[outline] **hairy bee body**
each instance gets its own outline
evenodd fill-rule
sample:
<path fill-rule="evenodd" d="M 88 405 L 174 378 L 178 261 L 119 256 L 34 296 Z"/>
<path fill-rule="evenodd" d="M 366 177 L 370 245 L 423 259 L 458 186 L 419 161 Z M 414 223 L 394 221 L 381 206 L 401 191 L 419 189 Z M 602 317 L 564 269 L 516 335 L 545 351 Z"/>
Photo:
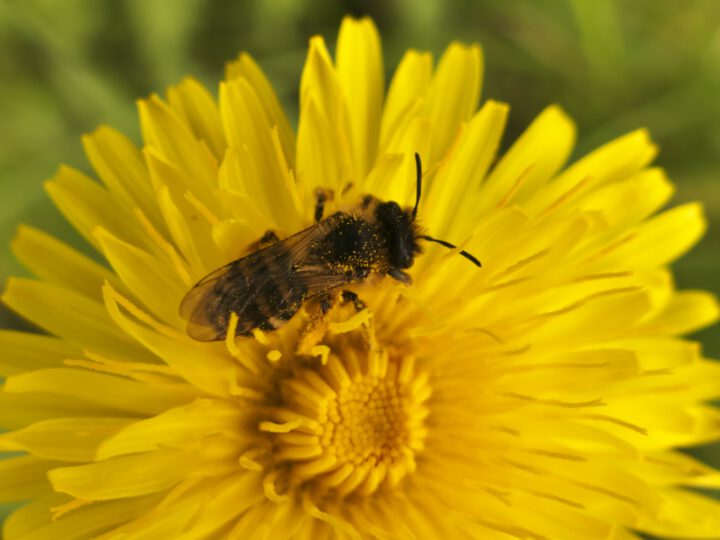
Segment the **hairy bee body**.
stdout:
<path fill-rule="evenodd" d="M 189 321 L 188 335 L 203 342 L 225 339 L 231 312 L 238 315 L 237 335 L 250 335 L 253 330 L 272 331 L 282 326 L 310 299 L 326 296 L 344 287 L 384 274 L 407 277 L 401 270 L 410 266 L 414 255 L 419 252 L 413 216 L 394 202 L 381 202 L 371 197 L 365 197 L 362 204 L 348 212 L 338 212 L 295 234 L 249 254 L 211 273 L 195 285 L 182 300 L 180 314 Z"/>
<path fill-rule="evenodd" d="M 420 156 L 415 154 L 417 173 L 416 201 L 413 208 L 402 208 L 394 201 L 383 202 L 370 195 L 364 196 L 360 204 L 347 212 L 337 212 L 322 220 L 322 215 L 329 192 L 318 190 L 314 225 L 282 240 L 267 234 L 257 245 L 262 245 L 268 237 L 276 241 L 216 270 L 198 282 L 183 298 L 180 308 L 180 315 L 189 322 L 187 331 L 192 338 L 202 341 L 214 341 L 226 338 L 232 312 L 238 315 L 235 335 L 251 335 L 254 330 L 271 331 L 277 329 L 293 317 L 306 301 L 320 298 L 322 307 L 330 305 L 332 295 L 351 285 L 386 275 L 406 284 L 412 282 L 405 270 L 413 265 L 415 256 L 421 252 L 419 240 L 431 241 L 456 250 L 453 244 L 421 234 L 415 220 L 421 196 L 422 176 Z M 480 267 L 480 261 L 461 249 L 458 253 Z M 353 293 L 344 293 L 345 298 L 355 297 L 356 307 L 363 305 Z"/>

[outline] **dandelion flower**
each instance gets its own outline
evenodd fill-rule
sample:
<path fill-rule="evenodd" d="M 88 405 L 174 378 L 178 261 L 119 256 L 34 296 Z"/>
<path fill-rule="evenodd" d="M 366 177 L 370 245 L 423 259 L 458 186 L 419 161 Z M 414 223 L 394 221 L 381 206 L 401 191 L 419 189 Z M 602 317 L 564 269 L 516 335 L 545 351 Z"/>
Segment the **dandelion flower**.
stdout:
<path fill-rule="evenodd" d="M 479 47 L 452 43 L 434 67 L 431 55 L 410 50 L 398 64 L 386 93 L 379 35 L 370 20 L 344 20 L 333 60 L 320 37 L 312 38 L 301 81 L 299 126 L 295 134 L 263 72 L 245 53 L 229 65 L 217 99 L 192 78 L 139 103 L 142 148 L 107 126 L 83 138 L 86 152 L 100 182 L 63 166 L 46 189 L 63 214 L 105 259 L 102 265 L 37 229 L 21 226 L 12 249 L 38 279 L 10 279 L 3 294 L 4 303 L 45 331 L 46 335 L 2 331 L 0 449 L 16 454 L 0 462 L 0 495 L 4 501 L 27 501 L 4 523 L 4 538 L 266 538 L 270 539 L 637 538 L 639 533 L 686 538 L 720 538 L 720 505 L 690 488 L 720 488 L 720 474 L 676 449 L 719 439 L 720 413 L 707 402 L 720 394 L 720 369 L 683 335 L 717 320 L 718 308 L 712 296 L 700 291 L 676 291 L 667 265 L 696 243 L 706 227 L 700 205 L 691 203 L 658 213 L 674 190 L 661 170 L 650 166 L 657 149 L 643 130 L 624 135 L 567 167 L 576 134 L 572 121 L 555 105 L 544 110 L 502 156 L 497 155 L 509 107 L 489 99 L 479 106 L 484 61 Z M 306 308 L 278 331 L 206 343 L 191 339 L 177 310 L 184 295 L 201 277 L 244 254 L 269 229 L 282 238 L 312 225 L 315 189 L 333 189 L 329 212 L 357 204 L 364 193 L 411 207 L 415 199 L 415 153 L 421 154 L 426 171 L 418 221 L 427 232 L 457 244 L 483 261 L 480 270 L 451 250 L 427 243 L 411 269 L 411 288 L 388 278 L 356 288 L 368 309 L 337 305 L 320 324 Z"/>

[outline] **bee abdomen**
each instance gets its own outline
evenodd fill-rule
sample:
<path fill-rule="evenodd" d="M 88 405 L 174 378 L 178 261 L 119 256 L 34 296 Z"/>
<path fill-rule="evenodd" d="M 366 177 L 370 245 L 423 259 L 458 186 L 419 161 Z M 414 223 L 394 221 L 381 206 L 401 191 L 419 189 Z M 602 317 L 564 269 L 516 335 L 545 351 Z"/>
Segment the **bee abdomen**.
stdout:
<path fill-rule="evenodd" d="M 236 312 L 240 320 L 236 331 L 237 335 L 251 335 L 253 330 L 272 331 L 281 327 L 298 311 L 305 297 L 306 289 L 301 283 L 294 282 L 293 277 L 289 269 L 289 261 L 285 261 L 283 257 L 277 258 L 264 257 L 262 253 L 257 253 L 250 264 L 236 269 L 237 277 L 245 282 L 244 294 L 238 296 L 226 306 L 225 313 L 221 313 L 219 319 L 225 323 L 226 332 L 231 312 Z"/>

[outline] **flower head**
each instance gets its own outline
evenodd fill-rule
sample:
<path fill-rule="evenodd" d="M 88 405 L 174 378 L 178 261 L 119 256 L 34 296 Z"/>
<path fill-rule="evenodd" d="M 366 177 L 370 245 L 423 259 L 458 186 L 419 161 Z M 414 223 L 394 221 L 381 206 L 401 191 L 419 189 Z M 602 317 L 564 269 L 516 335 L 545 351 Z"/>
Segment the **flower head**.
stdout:
<path fill-rule="evenodd" d="M 718 439 L 720 414 L 705 402 L 720 395 L 720 369 L 681 335 L 717 320 L 717 302 L 705 292 L 675 290 L 667 265 L 697 242 L 705 227 L 700 205 L 690 204 L 657 214 L 674 189 L 661 170 L 648 167 L 657 150 L 643 130 L 627 134 L 566 167 L 576 134 L 571 120 L 555 105 L 545 110 L 500 158 L 496 157 L 509 107 L 489 100 L 478 106 L 484 65 L 479 47 L 451 44 L 434 68 L 430 55 L 409 50 L 396 70 L 386 95 L 379 37 L 370 20 L 344 20 L 333 62 L 321 38 L 312 39 L 301 82 L 299 127 L 294 134 L 267 79 L 247 54 L 229 65 L 217 99 L 192 78 L 139 103 L 143 148 L 105 126 L 83 140 L 101 184 L 66 166 L 46 186 L 55 204 L 107 261 L 101 265 L 41 231 L 22 226 L 12 247 L 37 279 L 10 279 L 2 298 L 6 304 L 49 334 L 1 332 L 3 377 L 0 449 L 24 454 L 1 461 L 0 492 L 4 500 L 31 501 L 7 518 L 5 538 L 526 538 L 635 538 L 635 531 L 674 537 L 715 538 L 720 534 L 720 507 L 687 487 L 720 487 L 720 474 L 675 449 Z M 190 338 L 178 309 L 185 294 L 205 275 L 250 252 L 268 229 L 283 239 L 314 224 L 316 189 L 332 190 L 325 214 L 357 206 L 366 194 L 411 208 L 415 201 L 415 152 L 422 156 L 425 173 L 417 220 L 425 231 L 459 245 L 454 251 L 427 242 L 411 267 L 412 287 L 387 277 L 353 287 L 367 309 L 339 303 L 320 316 L 310 302 L 277 331 L 235 338 L 239 317 L 231 314 L 226 339 L 203 343 Z M 483 260 L 480 270 L 458 255 L 461 248 Z"/>

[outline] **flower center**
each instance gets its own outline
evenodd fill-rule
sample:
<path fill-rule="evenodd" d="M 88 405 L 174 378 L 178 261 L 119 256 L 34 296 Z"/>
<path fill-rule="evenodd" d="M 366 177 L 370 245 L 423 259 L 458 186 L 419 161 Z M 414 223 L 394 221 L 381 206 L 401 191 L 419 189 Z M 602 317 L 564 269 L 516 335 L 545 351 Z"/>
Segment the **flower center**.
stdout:
<path fill-rule="evenodd" d="M 424 401 L 431 395 L 426 376 L 416 373 L 411 358 L 390 359 L 385 351 L 359 353 L 351 349 L 342 352 L 342 357 L 330 353 L 325 364 L 317 369 L 301 369 L 282 384 L 282 406 L 272 411 L 273 421 L 261 423 L 261 429 L 275 433 L 275 448 L 273 455 L 276 463 L 287 466 L 289 485 L 309 484 L 318 493 L 332 493 L 341 497 L 353 494 L 368 495 L 383 487 L 392 487 L 415 468 L 415 454 L 422 449 L 426 431 L 423 425 L 427 412 Z"/>

